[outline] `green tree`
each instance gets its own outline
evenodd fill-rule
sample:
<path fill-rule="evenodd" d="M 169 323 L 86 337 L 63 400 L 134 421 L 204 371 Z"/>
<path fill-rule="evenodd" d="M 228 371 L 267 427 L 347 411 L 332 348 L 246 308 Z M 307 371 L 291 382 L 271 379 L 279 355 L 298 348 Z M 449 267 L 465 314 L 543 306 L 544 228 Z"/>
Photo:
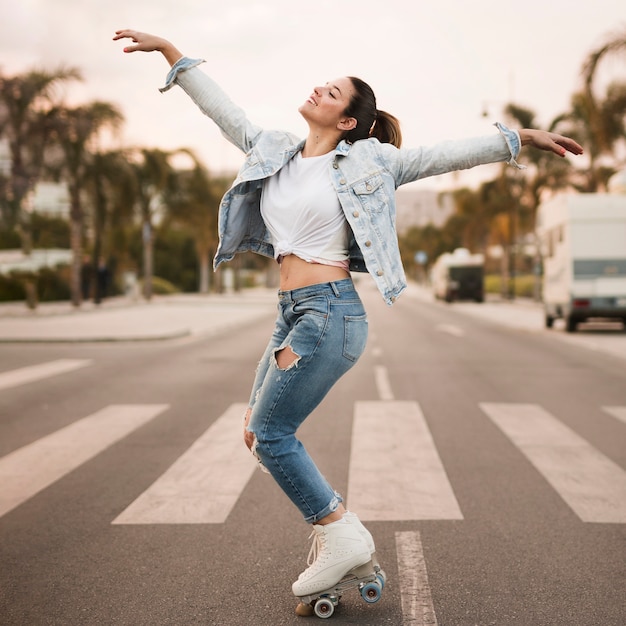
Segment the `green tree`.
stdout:
<path fill-rule="evenodd" d="M 167 197 L 168 215 L 170 221 L 188 231 L 194 240 L 199 266 L 199 283 L 198 288 L 200 293 L 208 293 L 210 285 L 210 265 L 217 248 L 218 238 L 218 213 L 220 201 L 232 181 L 229 177 L 211 177 L 208 171 L 192 153 L 188 152 L 194 163 L 193 168 L 186 170 L 178 170 L 173 177 Z"/>
<path fill-rule="evenodd" d="M 134 203 L 138 210 L 141 219 L 142 227 L 143 262 L 143 294 L 145 299 L 150 300 L 152 296 L 152 279 L 154 271 L 154 253 L 155 221 L 164 216 L 166 210 L 163 199 L 168 187 L 173 170 L 169 160 L 174 153 L 157 149 L 142 148 L 137 150 L 131 162 L 136 181 L 136 194 Z"/>
<path fill-rule="evenodd" d="M 130 222 L 133 212 L 132 199 L 136 194 L 136 179 L 125 152 L 121 150 L 96 151 L 90 159 L 85 178 L 85 186 L 92 208 L 92 224 L 93 240 L 90 266 L 92 270 L 89 280 L 95 303 L 99 303 L 104 295 L 102 282 L 98 278 L 98 271 L 103 272 L 112 279 L 115 268 L 110 264 L 119 257 L 119 251 L 115 249 L 114 238 L 111 233 L 112 229 L 123 229 Z"/>
<path fill-rule="evenodd" d="M 574 187 L 577 172 L 568 159 L 555 158 L 553 154 L 540 150 L 525 150 L 520 154 L 519 162 L 526 167 L 521 176 L 516 172 L 508 177 L 515 196 L 510 206 L 515 207 L 515 214 L 511 214 L 509 230 L 510 239 L 509 250 L 509 263 L 511 271 L 515 271 L 515 258 L 514 249 L 525 235 L 533 236 L 535 252 L 535 267 L 534 298 L 538 300 L 540 296 L 540 276 L 538 270 L 540 262 L 540 248 L 536 233 L 536 219 L 538 206 L 546 196 L 561 190 Z M 533 111 L 510 103 L 506 109 L 506 114 L 516 122 L 517 126 L 524 128 L 539 128 L 540 125 Z M 549 125 L 547 131 L 558 132 L 563 116 L 557 116 Z M 511 295 L 515 288 L 511 285 Z"/>
<path fill-rule="evenodd" d="M 623 149 L 626 138 L 626 83 L 616 79 L 606 85 L 606 76 L 600 84 L 602 62 L 608 57 L 626 52 L 626 30 L 607 35 L 604 43 L 588 54 L 581 68 L 582 85 L 580 90 L 572 95 L 570 109 L 556 120 L 555 129 L 576 139 L 584 146 L 589 166 L 578 172 L 574 181 L 577 189 L 582 192 L 592 192 L 605 191 L 609 179 L 616 169 L 616 155 L 619 145 Z"/>
<path fill-rule="evenodd" d="M 45 150 L 50 131 L 50 112 L 54 104 L 56 86 L 70 80 L 81 80 L 81 75 L 76 68 L 60 68 L 55 71 L 32 70 L 26 73 L 8 77 L 0 74 L 0 137 L 6 139 L 9 147 L 11 165 L 9 177 L 1 181 L 0 216 L 4 226 L 10 228 L 16 228 L 20 236 L 22 250 L 27 254 L 32 250 L 31 212 L 28 206 L 28 199 L 40 177 L 42 172 Z M 36 286 L 33 280 L 25 276 L 24 287 L 28 306 L 34 308 L 37 303 Z"/>
<path fill-rule="evenodd" d="M 80 80 L 81 76 L 78 70 L 73 68 L 60 68 L 55 71 L 34 70 L 11 77 L 0 75 L 0 137 L 7 140 L 11 162 L 10 174 L 5 182 L 0 207 L 3 222 L 12 227 L 17 226 L 22 236 L 23 248 L 24 252 L 29 253 L 32 245 L 29 223 L 29 211 L 26 203 L 28 195 L 32 192 L 42 173 L 45 146 L 51 129 L 49 122 L 50 113 L 54 106 L 55 92 L 58 85 L 69 80 Z"/>
<path fill-rule="evenodd" d="M 94 101 L 74 108 L 58 107 L 52 114 L 55 144 L 60 148 L 60 159 L 55 164 L 62 178 L 67 182 L 70 199 L 70 213 L 72 260 L 70 284 L 72 304 L 78 307 L 82 303 L 81 272 L 83 261 L 83 241 L 85 222 L 85 209 L 83 203 L 83 197 L 90 170 L 93 166 L 94 150 L 90 149 L 96 142 L 100 133 L 107 128 L 118 128 L 124 119 L 120 111 L 110 102 Z"/>

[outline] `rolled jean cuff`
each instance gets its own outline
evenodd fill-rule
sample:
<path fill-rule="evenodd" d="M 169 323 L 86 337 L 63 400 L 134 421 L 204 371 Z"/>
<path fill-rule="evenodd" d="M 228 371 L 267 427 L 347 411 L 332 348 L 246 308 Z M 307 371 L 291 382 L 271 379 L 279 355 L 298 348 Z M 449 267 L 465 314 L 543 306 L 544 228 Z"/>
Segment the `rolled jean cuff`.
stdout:
<path fill-rule="evenodd" d="M 335 491 L 335 494 L 328 506 L 323 509 L 319 513 L 305 518 L 305 522 L 311 524 L 315 524 L 325 517 L 336 511 L 339 506 L 339 504 L 343 502 L 343 498 L 339 493 Z"/>
<path fill-rule="evenodd" d="M 516 159 L 521 150 L 521 140 L 518 131 L 510 129 L 499 122 L 494 124 L 505 140 L 509 149 L 511 156 L 507 163 L 519 169 L 526 169 L 526 166 L 517 163 Z"/>
<path fill-rule="evenodd" d="M 189 69 L 197 66 L 205 62 L 204 59 L 193 59 L 186 57 L 181 57 L 171 68 L 166 77 L 165 85 L 158 90 L 162 93 L 169 90 L 175 84 L 178 74 Z"/>

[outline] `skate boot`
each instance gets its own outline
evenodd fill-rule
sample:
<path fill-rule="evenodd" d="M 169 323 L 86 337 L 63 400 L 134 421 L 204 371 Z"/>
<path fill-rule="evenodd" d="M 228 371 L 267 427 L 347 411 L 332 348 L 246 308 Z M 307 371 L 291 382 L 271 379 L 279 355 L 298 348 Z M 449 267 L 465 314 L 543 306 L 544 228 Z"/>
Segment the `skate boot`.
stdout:
<path fill-rule="evenodd" d="M 357 515 L 347 510 L 342 517 L 356 527 L 359 531 L 366 542 L 370 551 L 373 568 L 381 585 L 384 586 L 386 579 L 386 577 L 380 566 L 377 556 L 374 541 L 370 533 L 360 520 Z"/>
<path fill-rule="evenodd" d="M 356 525 L 343 519 L 326 525 L 313 525 L 312 537 L 314 538 L 308 561 L 309 566 L 292 585 L 293 594 L 299 597 L 309 596 L 331 588 L 335 585 L 350 571 L 371 561 L 371 553 L 369 547 Z"/>
<path fill-rule="evenodd" d="M 372 556 L 372 560 L 374 560 L 376 553 L 374 541 L 372 536 L 365 526 L 361 522 L 357 515 L 347 510 L 343 515 L 343 519 L 354 525 L 358 530 L 366 542 Z"/>

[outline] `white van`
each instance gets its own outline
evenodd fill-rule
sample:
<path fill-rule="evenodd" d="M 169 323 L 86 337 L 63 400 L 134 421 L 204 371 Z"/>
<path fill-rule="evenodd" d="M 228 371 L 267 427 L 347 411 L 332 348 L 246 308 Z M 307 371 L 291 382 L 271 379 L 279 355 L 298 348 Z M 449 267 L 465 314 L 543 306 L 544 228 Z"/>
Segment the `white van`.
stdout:
<path fill-rule="evenodd" d="M 579 323 L 594 318 L 618 319 L 626 324 L 626 195 L 593 193 L 595 194 L 565 194 L 557 196 L 539 206 L 537 218 L 537 231 L 540 239 L 543 259 L 543 297 L 546 327 L 552 327 L 555 318 L 564 318 L 568 332 L 575 331 Z"/>
<path fill-rule="evenodd" d="M 438 257 L 431 271 L 431 279 L 435 297 L 450 302 L 457 300 L 473 300 L 477 302 L 484 302 L 484 256 L 480 254 L 471 254 L 466 248 L 458 248 L 452 253 L 445 253 Z"/>

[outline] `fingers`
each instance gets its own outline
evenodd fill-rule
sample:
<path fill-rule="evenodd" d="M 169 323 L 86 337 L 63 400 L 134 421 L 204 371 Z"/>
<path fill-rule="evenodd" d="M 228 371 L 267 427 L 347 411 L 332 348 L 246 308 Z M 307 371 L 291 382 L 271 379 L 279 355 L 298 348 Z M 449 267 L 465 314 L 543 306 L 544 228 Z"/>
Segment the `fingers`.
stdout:
<path fill-rule="evenodd" d="M 122 30 L 117 30 L 115 31 L 115 35 L 113 38 L 114 41 L 117 40 L 124 38 L 129 38 L 133 36 L 132 33 L 136 32 L 128 29 L 120 29 Z"/>
<path fill-rule="evenodd" d="M 583 148 L 577 142 L 572 139 L 565 137 L 561 137 L 557 142 L 562 149 L 564 155 L 566 150 L 575 155 L 583 154 Z"/>
<path fill-rule="evenodd" d="M 132 31 L 128 29 L 123 29 L 115 31 L 115 35 L 113 38 L 114 41 L 119 40 L 125 38 L 130 38 L 133 42 L 137 43 L 136 31 Z M 127 46 L 122 50 L 126 53 L 130 53 L 138 50 L 138 46 L 136 45 L 134 46 Z"/>

